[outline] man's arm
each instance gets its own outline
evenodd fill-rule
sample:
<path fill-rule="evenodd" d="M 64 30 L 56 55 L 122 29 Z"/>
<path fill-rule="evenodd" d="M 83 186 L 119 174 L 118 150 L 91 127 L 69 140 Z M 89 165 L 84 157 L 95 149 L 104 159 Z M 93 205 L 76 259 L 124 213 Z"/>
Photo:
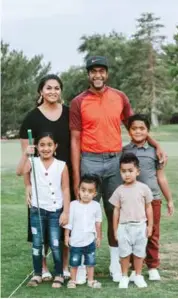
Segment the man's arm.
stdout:
<path fill-rule="evenodd" d="M 80 179 L 80 164 L 81 146 L 81 132 L 76 130 L 71 130 L 71 158 L 73 174 L 74 194 L 75 193 L 76 198 L 78 198 L 78 190 Z"/>
<path fill-rule="evenodd" d="M 148 134 L 147 140 L 149 144 L 156 148 L 156 153 L 160 163 L 164 162 L 163 163 L 164 166 L 167 162 L 168 157 L 167 156 L 166 152 L 163 151 L 159 143 L 149 135 Z"/>
<path fill-rule="evenodd" d="M 161 169 L 157 170 L 157 177 L 158 183 L 163 194 L 167 202 L 168 215 L 173 215 L 174 211 L 174 206 L 172 198 L 171 190 L 170 190 L 168 182 L 165 174 L 164 169 Z"/>

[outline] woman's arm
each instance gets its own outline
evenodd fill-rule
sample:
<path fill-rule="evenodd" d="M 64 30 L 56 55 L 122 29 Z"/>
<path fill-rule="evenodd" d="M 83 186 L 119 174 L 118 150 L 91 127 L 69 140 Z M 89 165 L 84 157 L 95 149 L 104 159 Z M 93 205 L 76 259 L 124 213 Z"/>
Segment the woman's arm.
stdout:
<path fill-rule="evenodd" d="M 30 154 L 31 155 L 35 154 L 34 153 L 34 149 L 36 147 L 32 145 L 28 145 L 24 151 L 22 155 L 16 170 L 16 174 L 20 176 L 20 175 L 24 175 L 25 173 L 29 173 L 31 169 L 31 164 L 28 158 Z"/>

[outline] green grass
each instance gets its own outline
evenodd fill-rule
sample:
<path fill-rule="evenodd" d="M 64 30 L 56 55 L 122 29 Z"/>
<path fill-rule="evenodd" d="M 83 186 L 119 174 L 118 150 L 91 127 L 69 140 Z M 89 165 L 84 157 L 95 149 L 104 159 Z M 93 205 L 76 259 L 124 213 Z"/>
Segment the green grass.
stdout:
<path fill-rule="evenodd" d="M 50 283 L 43 284 L 36 288 L 27 288 L 26 283 L 15 293 L 13 297 L 24 298 L 35 298 L 39 297 L 44 298 L 71 298 L 81 297 L 92 298 L 147 298 L 145 297 L 154 298 L 176 298 L 178 295 L 178 237 L 177 229 L 178 225 L 178 193 L 177 189 L 178 175 L 177 167 L 178 163 L 178 151 L 172 151 L 172 143 L 167 142 L 166 145 L 171 154 L 166 169 L 167 176 L 172 190 L 176 209 L 173 217 L 166 217 L 166 205 L 163 201 L 161 227 L 161 262 L 160 273 L 162 277 L 161 282 L 154 283 L 148 281 L 148 288 L 143 290 L 136 289 L 132 284 L 128 290 L 118 290 L 118 283 L 113 283 L 109 277 L 108 273 L 109 261 L 109 253 L 106 235 L 106 222 L 104 218 L 103 232 L 104 237 L 101 248 L 97 252 L 97 257 L 96 276 L 98 280 L 102 282 L 102 290 L 93 290 L 89 289 L 85 286 L 78 286 L 76 290 L 69 290 L 65 287 L 60 290 L 56 290 L 52 289 Z M 2 246 L 1 250 L 2 254 L 2 267 L 1 269 L 2 273 L 1 277 L 2 283 L 2 297 L 8 297 L 12 292 L 24 279 L 32 270 L 31 251 L 30 245 L 26 242 L 27 222 L 27 210 L 25 205 L 24 194 L 23 179 L 15 176 L 14 168 L 17 161 L 13 155 L 19 156 L 19 148 L 16 143 L 10 142 L 10 151 L 6 142 L 6 151 L 2 152 L 7 156 L 6 158 L 7 163 L 2 163 L 5 171 L 2 174 L 2 203 L 1 208 L 2 220 Z M 53 263 L 50 255 L 48 263 L 51 271 L 53 268 Z M 147 270 L 145 267 L 143 272 L 147 280 Z M 11 151 L 11 156 L 8 155 Z"/>

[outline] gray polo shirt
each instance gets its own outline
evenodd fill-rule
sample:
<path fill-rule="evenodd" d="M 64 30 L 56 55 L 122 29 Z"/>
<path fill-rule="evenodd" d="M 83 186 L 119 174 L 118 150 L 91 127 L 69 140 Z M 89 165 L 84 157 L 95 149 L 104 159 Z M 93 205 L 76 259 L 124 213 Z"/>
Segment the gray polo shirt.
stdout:
<path fill-rule="evenodd" d="M 154 200 L 157 199 L 161 199 L 161 194 L 159 186 L 157 180 L 157 176 L 156 171 L 162 167 L 162 164 L 160 164 L 158 159 L 156 155 L 156 151 L 154 147 L 150 146 L 147 142 L 141 147 L 137 147 L 137 145 L 132 142 L 131 143 L 123 147 L 123 152 L 126 153 L 130 152 L 135 154 L 138 158 L 140 163 L 140 174 L 137 178 L 137 180 L 148 185 L 151 190 L 152 191 Z"/>

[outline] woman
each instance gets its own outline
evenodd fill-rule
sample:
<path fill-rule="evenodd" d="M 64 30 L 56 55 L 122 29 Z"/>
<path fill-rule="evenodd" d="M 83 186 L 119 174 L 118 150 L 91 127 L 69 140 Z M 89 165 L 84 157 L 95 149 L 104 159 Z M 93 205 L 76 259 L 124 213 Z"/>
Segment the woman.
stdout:
<path fill-rule="evenodd" d="M 56 150 L 56 158 L 62 160 L 66 162 L 69 170 L 70 178 L 70 184 L 72 188 L 71 162 L 70 161 L 70 142 L 69 119 L 69 111 L 68 107 L 64 106 L 61 99 L 61 94 L 63 87 L 62 82 L 58 76 L 53 74 L 49 74 L 42 78 L 40 82 L 38 87 L 38 91 L 39 97 L 37 101 L 37 107 L 28 113 L 24 120 L 20 129 L 20 139 L 21 143 L 22 151 L 27 147 L 28 143 L 28 139 L 27 130 L 31 128 L 33 138 L 35 138 L 43 132 L 47 131 L 52 132 L 56 140 L 59 145 Z M 64 261 L 63 259 L 64 276 L 69 276 L 70 274 L 68 270 L 68 249 L 64 246 Z M 46 259 L 44 256 L 43 261 L 43 273 L 42 278 L 47 281 L 53 279 L 47 267 L 46 263 Z M 26 189 L 27 199 L 28 205 L 30 201 L 30 193 L 31 188 L 30 183 L 27 177 L 24 177 Z M 32 243 L 32 236 L 30 227 L 29 210 L 28 208 L 28 241 Z M 46 247 L 46 254 L 48 250 L 48 237 L 46 231 L 45 241 Z M 75 198 L 71 190 L 71 199 Z"/>

